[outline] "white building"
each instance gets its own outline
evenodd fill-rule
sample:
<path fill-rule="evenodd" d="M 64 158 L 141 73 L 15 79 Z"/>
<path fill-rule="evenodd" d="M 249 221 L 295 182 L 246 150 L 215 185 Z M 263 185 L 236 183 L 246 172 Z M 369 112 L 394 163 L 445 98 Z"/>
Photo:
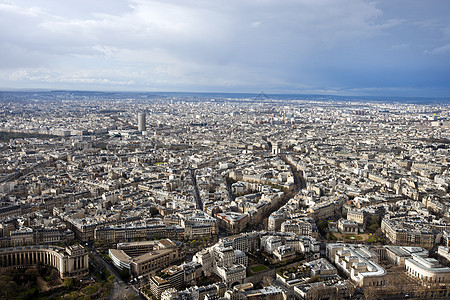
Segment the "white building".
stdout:
<path fill-rule="evenodd" d="M 327 258 L 337 266 L 341 270 L 361 287 L 374 286 L 385 286 L 385 277 L 387 273 L 378 263 L 378 258 L 375 253 L 371 252 L 366 246 L 360 245 L 334 244 L 328 244 L 326 250 Z"/>
<path fill-rule="evenodd" d="M 420 280 L 428 282 L 439 283 L 450 283 L 450 268 L 440 265 L 438 261 L 433 258 L 429 258 L 413 255 L 412 258 L 407 258 L 405 261 L 405 267 L 408 274 L 413 277 Z"/>

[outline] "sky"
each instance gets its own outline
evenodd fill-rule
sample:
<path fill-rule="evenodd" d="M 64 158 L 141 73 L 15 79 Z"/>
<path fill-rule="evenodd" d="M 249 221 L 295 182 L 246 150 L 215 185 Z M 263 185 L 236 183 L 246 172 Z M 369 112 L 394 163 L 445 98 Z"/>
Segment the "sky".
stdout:
<path fill-rule="evenodd" d="M 444 0 L 168 0 L 10 0 L 0 0 L 0 89 L 61 89 L 107 91 L 245 92 L 331 94 L 342 95 L 450 97 L 450 0 Z"/>

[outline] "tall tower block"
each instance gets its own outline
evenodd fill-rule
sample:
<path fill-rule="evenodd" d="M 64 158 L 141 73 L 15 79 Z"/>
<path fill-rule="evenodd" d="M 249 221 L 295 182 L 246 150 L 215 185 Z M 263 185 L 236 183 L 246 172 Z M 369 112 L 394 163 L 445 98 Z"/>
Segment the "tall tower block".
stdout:
<path fill-rule="evenodd" d="M 146 129 L 146 114 L 143 112 L 139 113 L 138 114 L 138 130 L 141 131 L 145 131 Z"/>

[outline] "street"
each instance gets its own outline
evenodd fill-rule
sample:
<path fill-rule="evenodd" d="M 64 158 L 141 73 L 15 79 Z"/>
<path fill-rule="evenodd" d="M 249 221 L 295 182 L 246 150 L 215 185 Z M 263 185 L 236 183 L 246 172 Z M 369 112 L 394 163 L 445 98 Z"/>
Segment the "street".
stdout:
<path fill-rule="evenodd" d="M 90 248 L 90 251 L 93 255 L 96 262 L 104 266 L 111 274 L 115 276 L 113 283 L 113 287 L 110 294 L 109 299 L 144 299 L 140 294 L 137 288 L 134 286 L 125 282 L 121 279 L 120 275 L 114 267 L 113 267 L 100 256 L 97 251 Z"/>

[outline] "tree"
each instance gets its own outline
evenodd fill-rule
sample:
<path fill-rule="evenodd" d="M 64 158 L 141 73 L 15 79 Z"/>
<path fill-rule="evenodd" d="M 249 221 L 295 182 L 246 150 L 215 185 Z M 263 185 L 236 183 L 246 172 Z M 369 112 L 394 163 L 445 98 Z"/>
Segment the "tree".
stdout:
<path fill-rule="evenodd" d="M 63 284 L 65 288 L 71 290 L 73 288 L 74 284 L 74 279 L 69 277 L 67 277 L 66 279 L 65 277 Z"/>
<path fill-rule="evenodd" d="M 36 299 L 39 294 L 39 288 L 36 286 L 33 287 L 26 291 L 24 296 L 23 299 Z"/>
<path fill-rule="evenodd" d="M 150 208 L 150 213 L 152 217 L 159 214 L 159 212 L 158 208 L 153 206 L 153 207 Z"/>
<path fill-rule="evenodd" d="M 378 298 L 378 293 L 377 289 L 373 286 L 369 286 L 371 287 L 366 287 L 364 290 L 364 295 L 366 300 L 373 300 Z"/>
<path fill-rule="evenodd" d="M 371 232 L 369 233 L 374 233 L 380 228 L 380 224 L 379 217 L 377 216 L 370 216 L 372 217 L 368 218 L 367 225 L 366 224 L 367 231 Z"/>
<path fill-rule="evenodd" d="M 0 298 L 5 299 L 11 299 L 12 297 L 16 295 L 17 283 L 12 280 L 12 278 L 4 275 L 3 275 L 1 276 L 0 277 Z"/>
<path fill-rule="evenodd" d="M 50 278 L 51 280 L 55 280 L 59 278 L 59 272 L 55 269 L 52 268 L 50 272 Z"/>
<path fill-rule="evenodd" d="M 355 293 L 355 289 L 356 291 L 355 287 L 352 282 L 348 281 L 347 280 L 345 285 L 348 292 L 348 294 L 351 298 Z"/>
<path fill-rule="evenodd" d="M 128 269 L 124 268 L 123 270 L 122 268 L 120 275 L 124 281 L 128 281 L 130 278 L 130 274 Z"/>
<path fill-rule="evenodd" d="M 25 275 L 27 279 L 27 280 L 35 282 L 36 280 L 39 275 L 39 273 L 37 269 L 35 268 L 30 268 L 25 271 Z"/>

